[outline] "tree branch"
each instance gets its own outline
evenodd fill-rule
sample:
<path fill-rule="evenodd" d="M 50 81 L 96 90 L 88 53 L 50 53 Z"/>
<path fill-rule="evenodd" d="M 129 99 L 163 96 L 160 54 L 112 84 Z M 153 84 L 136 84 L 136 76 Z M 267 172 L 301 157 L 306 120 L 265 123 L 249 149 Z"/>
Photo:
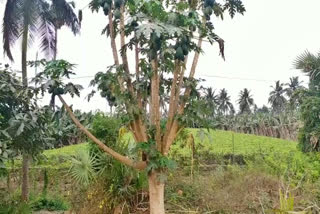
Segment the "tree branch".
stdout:
<path fill-rule="evenodd" d="M 98 145 L 98 147 L 108 154 L 115 158 L 115 159 L 128 166 L 130 166 L 136 169 L 141 170 L 145 169 L 147 165 L 148 164 L 144 161 L 135 161 L 131 159 L 116 152 L 110 148 L 108 147 L 102 142 L 98 139 L 80 123 L 80 121 L 76 118 L 71 109 L 66 103 L 64 99 L 63 99 L 61 95 L 58 95 L 59 98 L 69 115 L 72 120 L 82 132 L 86 134 L 94 143 Z"/>
<path fill-rule="evenodd" d="M 152 70 L 153 74 L 151 80 L 151 124 L 155 126 L 155 138 L 157 146 L 158 151 L 162 151 L 161 138 L 160 119 L 160 108 L 159 89 L 159 85 L 160 81 L 158 71 L 158 63 L 156 59 L 152 60 L 151 61 Z"/>
<path fill-rule="evenodd" d="M 180 93 L 178 92 L 176 92 L 177 86 L 178 77 L 181 69 L 181 67 L 180 63 L 177 59 L 175 62 L 175 69 L 171 85 L 171 90 L 169 102 L 169 108 L 168 117 L 166 125 L 166 130 L 164 135 L 163 142 L 166 142 L 170 131 L 173 120 L 175 113 L 175 103 L 177 102 L 176 97 L 176 93 Z"/>
<path fill-rule="evenodd" d="M 109 27 L 111 42 L 112 53 L 113 53 L 114 62 L 116 66 L 119 66 L 120 63 L 119 62 L 118 54 L 116 45 L 114 29 L 112 17 L 113 16 L 112 11 L 111 9 L 108 14 L 109 22 Z"/>
<path fill-rule="evenodd" d="M 164 150 L 163 151 L 165 155 L 167 155 L 169 151 L 170 147 L 174 141 L 176 137 L 177 133 L 179 129 L 179 124 L 177 119 L 174 119 L 170 130 L 167 138 L 165 142 Z M 184 94 L 183 98 L 180 103 L 180 106 L 178 106 L 177 113 L 178 115 L 182 115 L 183 114 L 186 102 L 186 99 L 187 101 L 189 97 L 191 92 L 191 88 L 189 87 L 187 87 Z M 193 61 L 190 72 L 188 80 L 191 81 L 193 80 L 198 62 L 199 60 L 200 52 L 196 52 L 194 56 Z M 200 49 L 202 45 L 202 38 L 200 38 L 198 42 L 198 48 Z"/>
<path fill-rule="evenodd" d="M 194 79 L 195 72 L 197 67 L 200 54 L 200 52 L 196 52 L 194 56 L 190 72 L 188 80 L 191 81 Z M 191 91 L 191 87 L 187 87 L 185 91 L 183 101 L 182 100 L 179 110 L 179 112 L 177 113 L 182 114 L 183 112 L 183 110 L 186 103 L 184 102 L 189 98 Z M 202 44 L 202 38 L 200 38 L 197 45 L 199 49 L 201 48 Z"/>
<path fill-rule="evenodd" d="M 127 52 L 126 48 L 125 47 L 125 29 L 124 18 L 125 12 L 124 5 L 122 5 L 120 9 L 120 41 L 122 52 L 121 57 L 122 55 L 122 59 L 124 70 L 126 74 L 126 80 L 129 91 L 134 98 L 134 90 L 131 79 L 130 75 L 130 71 L 128 63 Z"/>

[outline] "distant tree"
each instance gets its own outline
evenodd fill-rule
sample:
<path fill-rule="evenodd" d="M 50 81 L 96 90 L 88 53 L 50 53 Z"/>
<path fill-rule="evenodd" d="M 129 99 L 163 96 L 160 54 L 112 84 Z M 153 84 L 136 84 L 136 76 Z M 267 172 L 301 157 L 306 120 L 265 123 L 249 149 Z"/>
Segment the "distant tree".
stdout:
<path fill-rule="evenodd" d="M 206 89 L 205 94 L 205 98 L 209 105 L 209 107 L 212 111 L 211 117 L 213 117 L 215 113 L 216 109 L 219 104 L 219 101 L 218 96 L 219 95 L 215 94 L 215 90 L 214 90 L 210 87 Z"/>
<path fill-rule="evenodd" d="M 222 89 L 219 94 L 217 98 L 218 98 L 218 112 L 219 112 L 224 115 L 226 115 L 231 114 L 231 115 L 235 113 L 234 107 L 232 103 L 231 104 L 231 99 L 226 90 L 227 89 Z"/>
<path fill-rule="evenodd" d="M 254 101 L 250 92 L 247 88 L 245 88 L 241 91 L 240 92 L 238 101 L 239 107 L 239 113 L 241 114 L 245 113 L 249 114 L 253 111 L 251 109 L 254 105 Z"/>
<path fill-rule="evenodd" d="M 276 82 L 275 86 L 271 86 L 273 90 L 270 93 L 270 95 L 268 101 L 271 105 L 274 112 L 278 112 L 278 113 L 285 109 L 285 107 L 287 103 L 287 101 L 285 97 L 286 89 L 285 91 L 284 84 L 282 83 L 279 82 L 281 81 L 276 81 Z"/>
<path fill-rule="evenodd" d="M 256 112 L 259 113 L 269 113 L 270 112 L 269 108 L 265 105 L 264 104 L 261 108 L 257 108 Z"/>
<path fill-rule="evenodd" d="M 296 92 L 298 90 L 303 88 L 304 87 L 302 85 L 303 81 L 299 81 L 299 77 L 297 76 L 295 77 L 291 77 L 289 83 L 286 84 L 286 86 L 289 86 L 285 89 L 286 91 L 286 93 L 289 98 L 291 98 L 295 91 Z"/>

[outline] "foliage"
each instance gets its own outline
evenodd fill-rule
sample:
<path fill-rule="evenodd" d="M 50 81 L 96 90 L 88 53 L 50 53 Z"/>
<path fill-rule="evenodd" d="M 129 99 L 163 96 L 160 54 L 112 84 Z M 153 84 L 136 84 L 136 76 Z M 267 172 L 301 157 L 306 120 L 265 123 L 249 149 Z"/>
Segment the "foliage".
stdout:
<path fill-rule="evenodd" d="M 294 63 L 294 67 L 309 76 L 309 86 L 310 90 L 317 90 L 319 89 L 318 85 L 319 85 L 320 78 L 319 80 L 319 75 L 320 69 L 319 71 L 320 65 L 320 53 L 314 54 L 310 53 L 309 51 L 305 51 L 305 52 L 301 54 L 295 59 Z"/>
<path fill-rule="evenodd" d="M 13 205 L 5 206 L 4 207 L 0 206 L 0 213 L 13 214 L 30 214 L 32 213 L 32 209 L 30 205 L 27 203 L 23 203 L 23 202 L 16 205 L 17 204 Z"/>
<path fill-rule="evenodd" d="M 319 147 L 320 129 L 319 123 L 320 105 L 320 96 L 311 96 L 309 97 L 305 97 L 304 100 L 303 104 L 301 106 L 301 118 L 304 123 L 304 125 L 301 129 L 299 133 L 299 139 L 303 151 L 319 151 L 320 145 Z"/>
<path fill-rule="evenodd" d="M 300 130 L 299 135 L 299 141 L 303 151 L 319 151 L 320 146 L 319 143 L 320 132 L 319 131 L 319 121 L 320 105 L 319 82 L 319 72 L 320 54 L 314 55 L 307 51 L 302 54 L 298 56 L 294 63 L 295 68 L 300 70 L 305 73 L 309 76 L 309 89 L 305 89 L 299 90 L 296 94 L 298 98 L 297 100 L 301 102 L 300 105 L 301 105 L 300 110 L 303 126 Z"/>
<path fill-rule="evenodd" d="M 223 88 L 220 92 L 220 94 L 218 96 L 218 111 L 224 115 L 231 114 L 231 115 L 235 113 L 234 107 L 232 103 L 231 104 L 230 96 L 228 96 L 227 91 L 224 89 Z"/>
<path fill-rule="evenodd" d="M 43 88 L 51 93 L 53 98 L 57 95 L 78 127 L 84 131 L 99 147 L 119 161 L 132 167 L 138 169 L 148 168 L 153 169 L 149 175 L 160 174 L 158 170 L 168 166 L 168 159 L 163 158 L 169 151 L 178 131 L 184 127 L 184 110 L 199 107 L 199 102 L 194 102 L 198 94 L 197 85 L 198 81 L 193 78 L 197 65 L 203 39 L 209 40 L 210 44 L 217 43 L 220 49 L 220 54 L 224 59 L 224 41 L 215 32 L 211 16 L 221 17 L 226 10 L 233 19 L 236 12 L 242 14 L 246 11 L 241 0 L 227 0 L 220 4 L 211 0 L 182 2 L 170 1 L 150 1 L 94 0 L 89 5 L 93 11 L 98 11 L 101 7 L 109 22 L 103 33 L 110 37 L 114 64 L 108 67 L 107 72 L 97 74 L 92 84 L 97 86 L 103 96 L 114 97 L 119 109 L 126 113 L 127 118 L 125 126 L 134 134 L 135 143 L 148 143 L 149 153 L 144 152 L 132 154 L 128 147 L 131 142 L 123 143 L 117 142 L 117 153 L 109 147 L 109 141 L 104 145 L 79 123 L 61 95 L 68 93 L 79 96 L 80 88 L 70 83 L 66 85 L 62 83 L 62 77 L 70 77 L 64 71 L 72 72 L 72 64 L 61 61 L 49 62 L 40 76 L 44 77 L 46 82 Z M 135 50 L 135 75 L 131 74 L 128 59 L 128 52 Z M 194 60 L 189 77 L 185 77 L 187 55 L 194 53 Z M 158 202 L 163 206 L 153 210 L 153 194 L 150 194 L 150 213 L 165 213 L 162 201 Z M 170 105 L 168 115 L 164 115 L 160 106 L 160 99 L 163 95 L 169 95 L 169 99 L 161 99 L 161 106 Z M 205 119 L 193 110 L 189 117 Z M 105 166 L 113 162 L 108 156 L 107 161 L 103 166 L 105 170 L 110 172 Z M 120 38 L 120 56 L 117 47 L 116 38 Z M 152 152 L 153 142 L 158 153 Z M 115 171 L 124 169 L 112 167 Z M 160 188 L 158 194 L 164 194 Z M 131 170 L 127 170 L 128 174 L 132 174 Z M 128 186 L 122 182 L 122 187 Z M 119 57 L 121 57 L 122 64 L 120 64 Z M 52 63 L 52 70 L 48 69 Z M 162 200 L 163 196 L 157 199 Z M 106 83 L 106 87 L 101 87 Z M 155 162 L 157 166 L 152 166 Z M 146 110 L 149 105 L 149 111 Z M 184 95 L 180 96 L 183 91 Z M 153 159 L 157 159 L 154 163 Z"/>
<path fill-rule="evenodd" d="M 281 213 L 286 213 L 292 211 L 294 211 L 294 197 L 289 191 L 288 196 L 285 192 L 284 194 L 281 189 L 279 189 L 279 193 L 280 207 L 280 211 L 275 213 L 283 214 Z"/>
<path fill-rule="evenodd" d="M 41 0 L 32 0 L 12 1 L 8 0 L 5 7 L 3 27 L 3 49 L 8 58 L 13 61 L 13 57 L 11 49 L 12 47 L 19 38 L 23 37 L 23 42 L 30 45 L 38 35 L 40 40 L 40 48 L 49 56 L 55 56 L 57 51 L 56 46 L 56 36 L 55 31 L 65 25 L 72 29 L 73 33 L 79 33 L 80 25 L 71 5 L 63 0 L 49 2 Z"/>
<path fill-rule="evenodd" d="M 48 118 L 48 110 L 46 107 L 40 108 L 38 107 L 34 98 L 35 92 L 33 88 L 29 87 L 23 87 L 21 81 L 12 73 L 6 69 L 0 71 L 1 80 L 0 91 L 0 98 L 1 102 L 0 107 L 0 113 L 2 116 L 0 123 L 0 140 L 1 154 L 0 159 L 4 158 L 7 159 L 21 153 L 28 153 L 34 155 L 38 154 L 42 150 L 49 147 L 52 142 L 50 135 L 50 130 Z"/>
<path fill-rule="evenodd" d="M 240 92 L 238 101 L 240 112 L 238 113 L 243 114 L 245 113 L 250 114 L 252 112 L 251 108 L 253 107 L 254 103 L 254 101 L 250 92 L 247 88 L 246 88 L 241 91 Z"/>
<path fill-rule="evenodd" d="M 94 135 L 101 140 L 106 144 L 111 146 L 116 144 L 118 139 L 119 133 L 119 131 L 123 123 L 121 119 L 116 117 L 108 116 L 103 113 L 99 112 L 97 112 L 94 116 L 91 125 L 91 130 Z"/>
<path fill-rule="evenodd" d="M 271 104 L 273 111 L 278 112 L 280 112 L 284 110 L 286 105 L 287 101 L 284 95 L 285 95 L 286 90 L 284 88 L 284 84 L 279 81 L 276 81 L 276 83 L 275 87 L 271 87 L 273 88 L 273 91 L 270 92 L 270 96 L 268 100 L 269 103 Z M 295 87 L 294 85 L 293 87 Z"/>
<path fill-rule="evenodd" d="M 44 210 L 53 211 L 65 211 L 69 208 L 67 203 L 61 198 L 54 196 L 56 197 L 41 197 L 35 200 L 31 203 L 31 206 L 34 211 Z"/>
<path fill-rule="evenodd" d="M 134 170 L 120 163 L 99 150 L 95 144 L 90 143 L 88 149 L 80 151 L 72 160 L 71 167 L 69 172 L 77 183 L 82 187 L 83 191 L 87 192 L 92 198 L 93 193 L 89 193 L 94 186 L 98 183 L 104 187 L 101 190 L 105 200 L 109 202 L 107 203 L 100 204 L 102 209 L 106 211 L 111 210 L 119 204 L 130 199 L 132 197 L 146 185 L 146 174 L 137 172 Z M 121 120 L 116 118 L 107 116 L 102 113 L 97 113 L 94 117 L 91 128 L 92 132 L 107 145 L 128 156 L 133 158 L 137 158 L 131 136 L 123 127 L 121 129 Z M 91 203 L 90 200 L 86 203 Z"/>
<path fill-rule="evenodd" d="M 55 111 L 51 116 L 52 120 L 50 124 L 52 127 L 52 131 L 51 135 L 55 140 L 55 147 L 60 147 L 66 145 L 81 143 L 81 142 L 86 141 L 86 139 L 82 132 L 78 130 L 76 126 L 67 114 L 64 108 L 62 108 L 56 107 Z M 82 112 L 79 110 L 75 110 L 74 113 L 82 124 L 87 127 L 90 125 L 93 116 L 91 112 L 88 113 Z"/>
<path fill-rule="evenodd" d="M 48 120 L 48 116 L 46 108 L 40 109 L 35 109 L 31 111 L 23 112 L 16 113 L 13 118 L 9 120 L 10 127 L 8 128 L 8 132 L 11 136 L 12 145 L 15 150 L 19 152 L 26 153 L 30 154 L 34 156 L 44 149 L 50 147 L 52 144 L 52 140 L 53 140 L 50 136 L 50 132 L 48 125 L 49 121 Z"/>
<path fill-rule="evenodd" d="M 89 151 L 87 151 L 79 150 L 71 159 L 71 166 L 69 170 L 69 173 L 76 183 L 85 187 L 90 184 L 90 182 L 94 179 L 95 173 L 94 169 L 95 163 L 95 157 L 89 154 Z"/>
<path fill-rule="evenodd" d="M 147 154 L 148 158 L 148 165 L 146 169 L 147 173 L 150 173 L 152 170 L 163 171 L 168 169 L 169 170 L 176 168 L 176 163 L 172 160 L 168 158 L 169 157 L 163 155 L 156 149 L 156 145 L 155 142 L 150 142 L 146 143 L 142 142 L 144 143 L 139 143 L 135 148 L 135 150 L 140 150 L 146 154 Z"/>

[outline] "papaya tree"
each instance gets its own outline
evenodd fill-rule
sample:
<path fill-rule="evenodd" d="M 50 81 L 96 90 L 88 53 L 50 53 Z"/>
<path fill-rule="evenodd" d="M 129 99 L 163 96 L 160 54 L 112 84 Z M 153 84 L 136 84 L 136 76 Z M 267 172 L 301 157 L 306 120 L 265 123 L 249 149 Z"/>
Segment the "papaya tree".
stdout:
<path fill-rule="evenodd" d="M 43 71 L 37 77 L 48 83 L 42 86 L 60 100 L 77 126 L 94 142 L 105 152 L 124 164 L 139 170 L 146 170 L 148 174 L 150 209 L 151 214 L 165 214 L 164 201 L 164 190 L 165 184 L 162 178 L 171 164 L 168 155 L 171 147 L 180 131 L 184 128 L 187 121 L 191 119 L 185 115 L 185 111 L 193 107 L 191 100 L 196 96 L 197 82 L 194 78 L 202 48 L 204 42 L 211 44 L 217 43 L 220 48 L 220 54 L 224 58 L 224 41 L 214 32 L 213 19 L 223 17 L 224 12 L 228 11 L 232 18 L 237 12 L 242 13 L 246 12 L 241 0 L 225 0 L 220 3 L 213 0 L 199 1 L 195 0 L 183 1 L 130 0 L 126 1 L 120 0 L 94 0 L 89 4 L 93 11 L 97 11 L 101 8 L 108 19 L 108 24 L 103 31 L 110 39 L 114 64 L 109 67 L 107 71 L 97 73 L 91 84 L 99 87 L 96 88 L 111 92 L 119 109 L 121 109 L 126 113 L 128 120 L 127 126 L 131 131 L 141 155 L 141 160 L 135 160 L 120 154 L 105 145 L 80 123 L 64 99 L 63 94 L 79 95 L 79 87 L 71 83 L 65 84 L 61 79 L 69 76 L 72 72 L 73 65 L 63 60 L 49 62 Z M 163 94 L 168 94 L 169 98 L 166 102 L 168 109 L 167 115 L 161 113 L 160 98 Z M 129 55 L 134 57 L 134 61 L 129 63 Z"/>
<path fill-rule="evenodd" d="M 41 108 L 36 104 L 35 95 L 36 91 L 31 87 L 26 87 L 21 80 L 15 75 L 7 69 L 0 70 L 0 148 L 0 163 L 1 167 L 4 167 L 3 163 L 9 159 L 11 159 L 18 155 L 23 155 L 34 156 L 46 148 L 52 143 L 52 139 L 50 137 L 50 124 L 48 118 L 49 109 L 45 107 Z M 28 185 L 22 185 L 22 193 L 28 193 Z M 23 171 L 27 170 L 28 165 L 23 164 Z M 28 194 L 22 196 L 22 200 L 28 199 Z M 26 181 L 28 184 L 28 179 Z"/>

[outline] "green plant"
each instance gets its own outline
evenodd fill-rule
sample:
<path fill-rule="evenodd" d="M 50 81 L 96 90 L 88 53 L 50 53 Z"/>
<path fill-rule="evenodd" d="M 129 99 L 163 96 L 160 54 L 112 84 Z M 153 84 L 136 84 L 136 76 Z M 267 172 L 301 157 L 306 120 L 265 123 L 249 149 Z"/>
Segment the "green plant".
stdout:
<path fill-rule="evenodd" d="M 65 200 L 59 197 L 55 196 L 56 197 L 42 197 L 38 198 L 31 203 L 31 206 L 34 211 L 44 210 L 53 211 L 63 211 L 68 210 L 69 207 Z"/>
<path fill-rule="evenodd" d="M 0 213 L 7 214 L 32 214 L 32 210 L 31 206 L 28 203 L 22 202 L 17 204 L 12 204 L 6 205 L 4 206 L 0 205 Z"/>
<path fill-rule="evenodd" d="M 114 2 L 107 0 L 93 0 L 89 5 L 93 11 L 103 10 L 109 22 L 103 32 L 110 36 L 113 57 L 114 61 L 107 71 L 97 73 L 91 85 L 95 85 L 105 95 L 111 92 L 119 109 L 123 109 L 126 115 L 126 126 L 134 136 L 135 143 L 156 143 L 156 148 L 163 156 L 167 156 L 179 130 L 186 125 L 183 120 L 184 110 L 199 106 L 192 102 L 198 94 L 197 82 L 194 77 L 202 47 L 202 43 L 204 39 L 219 45 L 221 55 L 224 59 L 224 40 L 217 36 L 211 18 L 212 16 L 223 17 L 223 12 L 228 12 L 232 19 L 236 13 L 244 14 L 245 8 L 241 0 L 227 0 L 220 3 L 211 0 L 199 1 L 183 1 L 178 3 L 174 1 L 126 1 L 118 0 Z M 47 65 L 43 74 L 43 88 L 53 95 L 58 97 L 74 122 L 100 149 L 122 163 L 137 170 L 142 170 L 148 167 L 148 158 L 142 153 L 139 160 L 128 157 L 113 150 L 92 134 L 87 128 L 82 125 L 64 99 L 63 95 L 69 93 L 79 95 L 79 90 L 71 82 L 67 85 L 62 83 L 62 79 L 67 77 L 66 72 L 72 73 L 72 68 L 66 62 L 58 61 Z M 164 183 L 156 181 L 158 176 L 161 172 L 153 169 L 148 175 L 150 198 L 150 213 L 161 214 L 165 212 L 164 203 Z M 129 67 L 128 53 L 135 49 L 135 75 Z M 194 59 L 189 72 L 185 72 L 187 57 L 191 53 Z M 168 115 L 164 116 L 161 109 L 169 105 Z M 120 37 L 120 54 L 119 56 L 116 39 Z M 198 119 L 202 115 L 192 114 Z M 161 126 L 161 121 L 166 121 L 165 125 Z M 70 86 L 74 90 L 65 90 Z M 121 55 L 122 62 L 118 61 Z M 173 74 L 168 76 L 164 73 Z M 54 82 L 59 84 L 49 84 Z"/>
<path fill-rule="evenodd" d="M 80 150 L 76 152 L 76 153 L 71 159 L 71 166 L 69 170 L 69 173 L 74 180 L 80 185 L 84 185 L 85 186 L 89 185 L 91 181 L 95 178 L 95 171 L 94 167 L 96 163 L 96 158 L 95 156 L 90 154 L 89 151 L 85 150 Z"/>
<path fill-rule="evenodd" d="M 282 189 L 279 189 L 279 201 L 280 205 L 279 210 L 276 210 L 275 213 L 278 214 L 283 214 L 292 213 L 290 212 L 294 211 L 294 197 L 291 192 L 283 192 Z"/>

